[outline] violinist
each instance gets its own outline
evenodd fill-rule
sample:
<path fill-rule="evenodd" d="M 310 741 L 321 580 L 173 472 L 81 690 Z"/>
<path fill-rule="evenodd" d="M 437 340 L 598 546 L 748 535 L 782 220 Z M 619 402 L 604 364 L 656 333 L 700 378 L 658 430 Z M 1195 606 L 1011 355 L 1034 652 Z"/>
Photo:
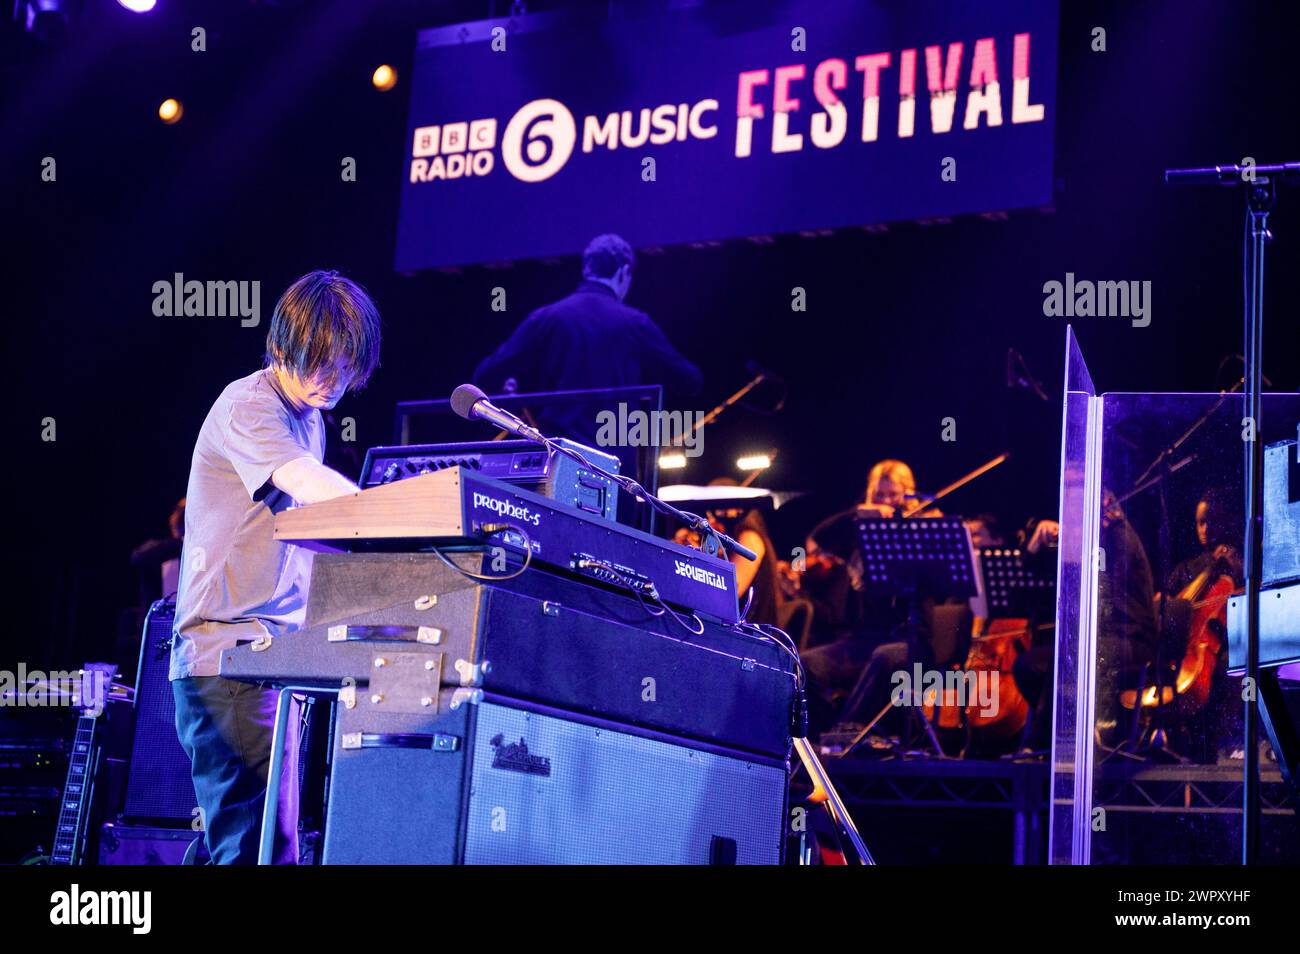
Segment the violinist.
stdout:
<path fill-rule="evenodd" d="M 811 686 L 810 714 L 816 728 L 829 729 L 840 716 L 840 700 L 848 693 L 848 704 L 842 708 L 845 719 L 861 716 L 881 699 L 888 700 L 891 673 L 911 665 L 926 640 L 903 631 L 907 610 L 889 597 L 869 596 L 866 592 L 854 518 L 889 519 L 901 514 L 916 496 L 916 482 L 911 468 L 901 460 L 889 459 L 876 463 L 868 473 L 863 500 L 854 508 L 823 520 L 809 535 L 807 550 L 808 565 L 819 567 L 811 580 L 806 575 L 801 584 L 810 587 L 817 615 L 827 614 L 838 623 L 835 640 L 809 649 L 801 655 Z"/>
<path fill-rule="evenodd" d="M 1005 545 L 1004 539 L 998 519 L 995 515 L 986 512 L 964 519 L 963 522 L 970 534 L 972 548 L 977 551 L 986 548 L 1000 547 Z"/>
<path fill-rule="evenodd" d="M 755 553 L 757 559 L 751 560 L 738 554 L 730 555 L 736 574 L 736 590 L 743 608 L 751 586 L 753 595 L 746 618 L 749 622 L 777 625 L 779 607 L 784 600 L 778 569 L 777 551 L 768 531 L 766 522 L 758 508 L 712 508 L 706 512 L 707 521 L 714 529 L 727 534 Z M 697 547 L 700 543 L 698 535 L 684 527 L 677 530 L 675 542 Z M 739 486 L 733 478 L 722 477 L 711 480 L 709 486 Z"/>

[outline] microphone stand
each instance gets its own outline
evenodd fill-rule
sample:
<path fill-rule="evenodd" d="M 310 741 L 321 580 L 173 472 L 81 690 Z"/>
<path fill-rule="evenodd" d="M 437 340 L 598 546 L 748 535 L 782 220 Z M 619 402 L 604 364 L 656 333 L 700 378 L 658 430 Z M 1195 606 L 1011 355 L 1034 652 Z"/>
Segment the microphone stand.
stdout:
<path fill-rule="evenodd" d="M 1244 302 L 1245 415 L 1254 424 L 1253 440 L 1246 442 L 1244 467 L 1246 491 L 1243 566 L 1245 582 L 1246 650 L 1245 683 L 1253 690 L 1244 706 L 1243 814 L 1241 838 L 1241 863 L 1254 865 L 1258 858 L 1261 819 L 1258 734 L 1260 714 L 1257 690 L 1260 684 L 1259 632 L 1262 550 L 1263 455 L 1262 439 L 1262 337 L 1264 322 L 1264 268 L 1267 243 L 1272 237 L 1267 221 L 1275 201 L 1277 182 L 1300 180 L 1300 162 L 1271 165 L 1231 166 L 1165 170 L 1167 184 L 1220 184 L 1246 188 L 1246 239 L 1244 251 Z"/>
<path fill-rule="evenodd" d="M 1246 311 L 1244 318 L 1246 415 L 1254 425 L 1252 437 L 1245 450 L 1245 479 L 1247 494 L 1245 516 L 1244 567 L 1247 627 L 1246 682 L 1254 691 L 1246 703 L 1244 716 L 1242 864 L 1255 864 L 1258 859 L 1261 818 L 1259 766 L 1259 717 L 1258 687 L 1260 683 L 1259 643 L 1262 554 L 1263 455 L 1262 432 L 1262 339 L 1264 320 L 1264 266 L 1267 243 L 1272 237 L 1266 223 L 1275 199 L 1276 186 L 1272 175 L 1248 188 L 1247 209 L 1248 240 L 1245 255 Z"/>
<path fill-rule="evenodd" d="M 1136 480 L 1130 493 L 1119 499 L 1120 503 L 1147 485 L 1147 479 L 1159 468 L 1163 473 L 1168 466 L 1168 461 L 1219 409 L 1226 401 L 1228 395 L 1237 392 L 1245 382 L 1244 378 L 1225 391 L 1221 391 L 1219 399 L 1195 421 L 1172 443 L 1163 449 Z"/>
<path fill-rule="evenodd" d="M 714 528 L 705 517 L 678 508 L 649 492 L 634 479 L 625 475 L 611 473 L 591 462 L 579 452 L 562 444 L 521 421 L 515 432 L 519 436 L 544 446 L 548 451 L 565 456 L 587 469 L 609 480 L 625 492 L 642 502 L 647 503 L 657 511 L 680 521 L 701 536 L 701 550 L 716 557 L 720 551 L 739 555 L 751 561 L 757 560 L 757 554 L 727 534 Z"/>
<path fill-rule="evenodd" d="M 713 422 L 725 411 L 735 404 L 751 391 L 770 377 L 769 372 L 758 369 L 753 378 L 696 422 L 692 428 L 692 433 Z"/>
<path fill-rule="evenodd" d="M 735 405 L 751 391 L 767 380 L 782 381 L 766 370 L 750 368 L 756 373 L 753 378 L 694 423 L 691 429 L 692 434 L 700 430 L 705 426 L 712 423 L 731 407 Z M 785 396 L 778 405 L 771 413 L 778 411 L 784 406 Z M 681 446 L 679 443 L 671 446 Z M 750 480 L 754 479 L 752 474 Z"/>
<path fill-rule="evenodd" d="M 515 418 L 516 424 L 511 430 L 517 435 L 546 447 L 548 451 L 565 456 L 583 467 L 608 479 L 638 500 L 647 503 L 660 512 L 679 520 L 700 534 L 703 551 L 715 556 L 723 549 L 752 561 L 758 559 L 756 554 L 727 534 L 712 527 L 706 518 L 680 509 L 652 494 L 630 477 L 611 473 L 595 465 L 579 452 L 543 434 L 537 429 Z M 797 694 L 796 709 L 791 718 L 792 744 L 813 783 L 812 802 L 824 804 L 841 838 L 848 843 L 856 854 L 859 864 L 874 865 L 874 860 L 862 838 L 807 735 L 807 706 L 805 690 L 801 687 Z"/>
<path fill-rule="evenodd" d="M 1160 479 L 1156 481 L 1160 516 L 1158 535 L 1158 551 L 1156 563 L 1160 588 L 1158 602 L 1154 681 L 1156 695 L 1151 734 L 1144 751 L 1149 757 L 1180 763 L 1186 761 L 1169 747 L 1164 690 L 1168 675 L 1166 671 L 1166 650 L 1168 618 L 1167 610 L 1170 562 L 1170 524 L 1168 504 L 1168 489 L 1170 478 L 1169 455 L 1159 457 Z M 1140 721 L 1145 685 L 1138 685 L 1134 717 Z M 1176 704 L 1176 673 L 1170 705 Z"/>

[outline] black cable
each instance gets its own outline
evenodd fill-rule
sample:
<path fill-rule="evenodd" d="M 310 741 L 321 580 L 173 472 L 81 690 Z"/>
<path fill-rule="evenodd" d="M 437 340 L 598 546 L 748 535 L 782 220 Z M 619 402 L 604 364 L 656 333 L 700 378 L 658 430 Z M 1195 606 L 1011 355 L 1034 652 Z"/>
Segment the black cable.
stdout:
<path fill-rule="evenodd" d="M 610 480 L 626 493 L 630 494 L 637 500 L 647 503 L 662 514 L 677 519 L 705 537 L 711 535 L 722 543 L 723 548 L 731 552 L 741 552 L 743 556 L 749 551 L 727 534 L 713 528 L 704 517 L 678 508 L 650 493 L 634 479 L 625 475 L 607 472 L 590 462 L 580 453 L 560 444 L 555 440 L 531 428 L 536 436 L 531 439 L 544 445 L 550 452 L 562 455 L 576 462 L 580 465 Z"/>
<path fill-rule="evenodd" d="M 772 642 L 788 654 L 793 659 L 795 666 L 796 686 L 801 692 L 806 686 L 806 674 L 795 642 L 785 631 L 774 625 L 753 623 L 742 621 L 734 625 L 725 627 Z"/>
<path fill-rule="evenodd" d="M 739 614 L 741 620 L 747 619 L 749 611 L 752 605 L 754 597 L 754 587 L 751 585 L 747 590 L 747 594 L 745 603 Z"/>
<path fill-rule="evenodd" d="M 581 569 L 596 568 L 607 577 L 613 577 L 635 596 L 640 606 L 650 617 L 658 619 L 668 614 L 695 636 L 703 633 L 703 623 L 696 619 L 700 626 L 699 630 L 695 630 L 685 624 L 679 616 L 659 597 L 657 588 L 651 580 L 638 578 L 626 573 L 604 560 L 593 558 L 581 560 L 576 564 L 576 568 Z M 652 607 L 646 600 L 647 594 L 656 604 Z"/>
<path fill-rule="evenodd" d="M 795 692 L 790 715 L 790 732 L 793 737 L 807 739 L 810 718 L 809 714 L 806 672 L 799 656 L 798 649 L 793 639 L 785 631 L 774 625 L 768 624 L 758 624 L 742 621 L 732 628 L 742 632 L 768 639 L 790 655 L 795 664 Z"/>
<path fill-rule="evenodd" d="M 508 524 L 494 524 L 484 528 L 484 533 L 489 534 L 510 530 L 517 532 L 524 538 L 524 563 L 514 572 L 504 575 L 479 574 L 460 566 L 446 556 L 438 546 L 430 547 L 431 551 L 446 565 L 470 579 L 481 581 L 503 581 L 513 579 L 521 575 L 530 567 L 532 555 L 531 539 L 525 530 L 520 527 Z M 485 538 L 484 542 L 490 542 Z"/>
<path fill-rule="evenodd" d="M 688 618 L 678 613 L 674 610 L 655 593 L 652 597 L 660 607 L 680 625 L 694 636 L 702 635 L 705 630 L 704 623 L 695 613 L 691 613 L 689 619 L 693 620 L 698 629 L 691 626 L 686 622 Z"/>
<path fill-rule="evenodd" d="M 658 618 L 664 616 L 666 611 L 663 607 L 657 605 L 653 606 L 648 603 L 642 590 L 637 587 L 630 587 L 633 595 L 637 598 L 638 602 L 648 615 L 654 618 Z"/>

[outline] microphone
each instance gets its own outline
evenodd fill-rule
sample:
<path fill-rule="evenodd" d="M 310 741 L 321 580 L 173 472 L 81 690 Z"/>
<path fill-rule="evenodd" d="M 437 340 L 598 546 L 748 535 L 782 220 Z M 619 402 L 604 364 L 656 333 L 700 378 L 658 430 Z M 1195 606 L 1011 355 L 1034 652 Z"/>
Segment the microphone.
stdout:
<path fill-rule="evenodd" d="M 757 559 L 757 555 L 726 534 L 712 529 L 705 518 L 682 511 L 650 493 L 629 477 L 608 472 L 589 461 L 574 449 L 558 444 L 511 413 L 494 405 L 478 387 L 467 383 L 456 388 L 450 398 L 451 407 L 457 415 L 467 420 L 481 419 L 512 434 L 543 445 L 550 451 L 572 459 L 584 467 L 607 478 L 633 497 L 677 518 L 702 534 L 721 543 L 729 551 L 739 554 L 752 561 Z"/>
<path fill-rule="evenodd" d="M 514 435 L 540 443 L 545 443 L 543 436 L 535 429 L 513 414 L 494 405 L 479 388 L 467 383 L 455 388 L 450 399 L 451 407 L 457 415 L 467 420 L 480 419 L 492 424 Z"/>
<path fill-rule="evenodd" d="M 1293 162 L 1277 164 L 1235 164 L 1196 168 L 1172 169 L 1165 170 L 1164 177 L 1167 185 L 1239 185 L 1255 178 L 1270 177 L 1284 180 L 1300 178 L 1300 163 Z"/>

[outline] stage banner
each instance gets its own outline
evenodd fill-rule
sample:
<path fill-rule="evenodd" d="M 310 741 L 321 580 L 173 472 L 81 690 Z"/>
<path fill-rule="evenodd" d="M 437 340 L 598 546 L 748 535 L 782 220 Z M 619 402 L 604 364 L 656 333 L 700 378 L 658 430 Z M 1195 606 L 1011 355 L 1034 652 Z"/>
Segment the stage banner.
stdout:
<path fill-rule="evenodd" d="M 398 271 L 577 253 L 594 234 L 614 230 L 639 247 L 837 228 L 1047 205 L 1051 201 L 1058 6 L 1049 0 L 989 2 L 805 0 L 785 3 L 708 3 L 641 16 L 556 13 L 470 23 L 420 32 L 414 57 L 396 250 Z"/>

